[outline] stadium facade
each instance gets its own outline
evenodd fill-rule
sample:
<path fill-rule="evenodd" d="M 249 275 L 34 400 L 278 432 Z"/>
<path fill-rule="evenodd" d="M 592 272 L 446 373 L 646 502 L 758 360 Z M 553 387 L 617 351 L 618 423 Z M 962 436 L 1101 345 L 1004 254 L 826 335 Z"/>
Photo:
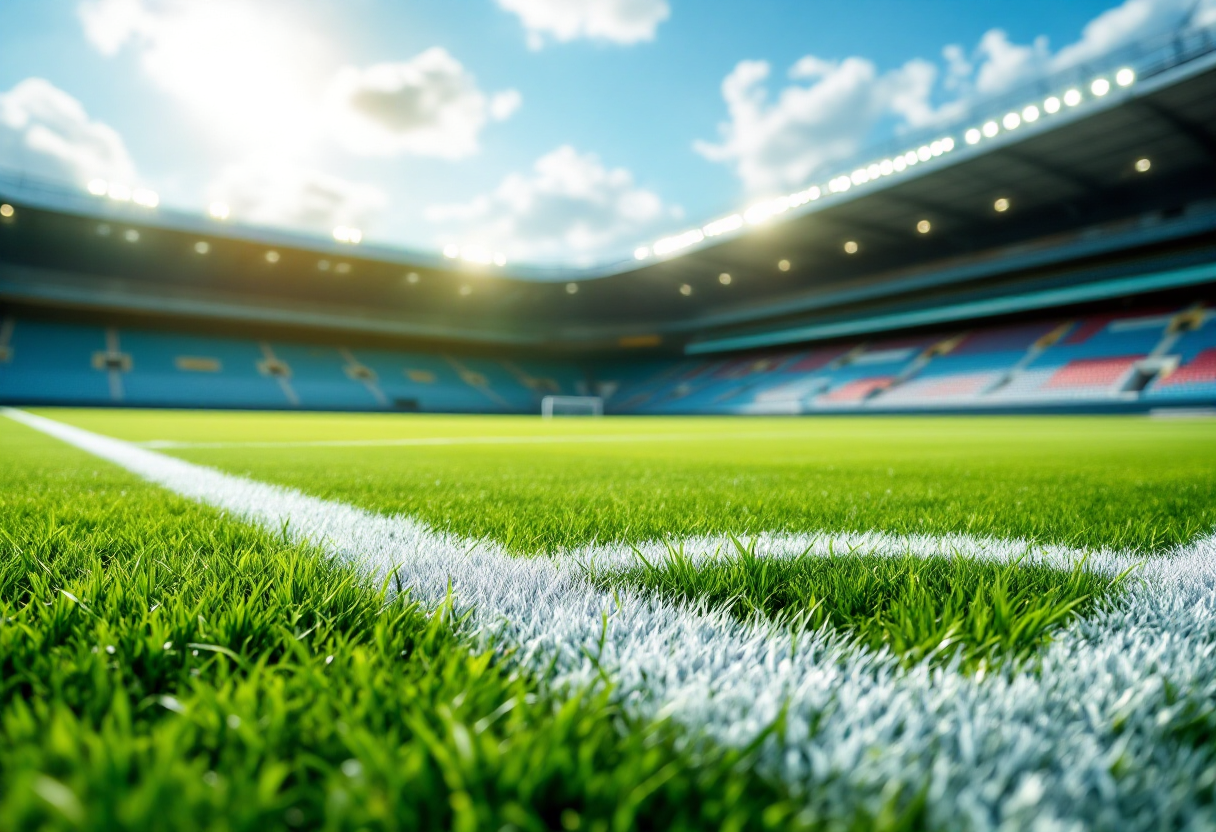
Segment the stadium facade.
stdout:
<path fill-rule="evenodd" d="M 800 189 L 639 247 L 632 260 L 585 269 L 545 270 L 500 266 L 477 252 L 416 253 L 361 244 L 347 232 L 325 241 L 141 204 L 7 174 L 0 181 L 0 402 L 199 407 L 535 412 L 546 393 L 599 394 L 615 413 L 786 413 L 931 410 L 1122 409 L 1216 405 L 1216 35 L 1192 29 L 1130 47 L 981 105 L 933 135 L 903 137 Z"/>

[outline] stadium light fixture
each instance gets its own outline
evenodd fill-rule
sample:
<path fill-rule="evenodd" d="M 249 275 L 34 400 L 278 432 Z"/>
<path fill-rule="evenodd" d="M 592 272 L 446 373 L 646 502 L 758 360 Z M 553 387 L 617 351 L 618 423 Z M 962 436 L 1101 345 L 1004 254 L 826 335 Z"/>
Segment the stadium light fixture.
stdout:
<path fill-rule="evenodd" d="M 408 284 L 415 285 L 420 282 L 420 276 L 415 272 L 410 272 L 405 275 L 405 279 Z"/>
<path fill-rule="evenodd" d="M 1016 130 L 1021 124 L 1021 118 L 1017 112 L 1010 112 L 1005 115 L 1002 120 L 1002 124 L 1006 130 Z"/>
<path fill-rule="evenodd" d="M 951 137 L 946 137 L 941 140 L 941 147 L 944 152 L 952 152 L 955 147 L 955 140 Z"/>
<path fill-rule="evenodd" d="M 220 202 L 212 202 L 209 207 L 208 212 L 213 219 L 222 220 L 228 219 L 230 215 L 230 208 L 226 203 Z"/>
<path fill-rule="evenodd" d="M 853 185 L 860 185 L 865 183 L 869 180 L 869 176 L 866 170 L 864 168 L 853 171 L 849 178 Z"/>
<path fill-rule="evenodd" d="M 788 197 L 780 197 L 758 203 L 752 206 L 745 211 L 743 216 L 747 223 L 753 225 L 765 222 L 777 215 L 786 212 L 790 206 L 790 201 Z"/>
<path fill-rule="evenodd" d="M 918 232 L 922 234 L 928 234 L 931 229 L 931 224 L 927 219 L 923 219 L 918 222 L 916 227 Z"/>
<path fill-rule="evenodd" d="M 1059 98 L 1055 96 L 1050 96 L 1044 101 L 1043 110 L 1049 114 L 1055 114 L 1061 109 L 1061 102 Z"/>
<path fill-rule="evenodd" d="M 999 126 L 996 121 L 989 121 L 984 124 L 982 128 L 982 132 L 985 137 L 990 138 L 995 137 L 999 132 Z"/>
<path fill-rule="evenodd" d="M 1106 95 L 1110 90 L 1110 82 L 1104 78 L 1097 78 L 1092 83 L 1090 88 L 1092 93 L 1096 96 L 1101 97 Z"/>
<path fill-rule="evenodd" d="M 899 156 L 894 158 L 892 162 L 893 170 L 896 172 L 903 172 L 907 167 L 907 162 L 903 156 Z"/>
<path fill-rule="evenodd" d="M 1126 67 L 1118 70 L 1115 76 L 1116 83 L 1121 87 L 1128 87 L 1134 83 L 1136 76 L 1134 70 Z"/>
<path fill-rule="evenodd" d="M 1032 123 L 1038 120 L 1040 116 L 1040 112 L 1037 106 L 1033 105 L 1029 105 L 1023 109 L 1021 114 L 1022 120 L 1028 123 Z"/>
<path fill-rule="evenodd" d="M 123 235 L 125 240 L 130 243 L 137 243 L 140 238 L 140 234 L 138 230 L 134 229 L 127 229 Z"/>
<path fill-rule="evenodd" d="M 843 248 L 846 254 L 856 254 L 859 250 L 859 246 L 857 242 L 851 240 L 845 242 Z"/>
<path fill-rule="evenodd" d="M 1082 93 L 1077 89 L 1073 88 L 1065 92 L 1063 96 L 1063 100 L 1064 104 L 1070 107 L 1074 107 L 1080 104 L 1082 100 Z"/>
<path fill-rule="evenodd" d="M 565 289 L 566 293 L 572 295 L 576 294 L 579 290 L 578 284 L 573 282 L 566 283 Z"/>
<path fill-rule="evenodd" d="M 143 207 L 154 208 L 159 205 L 159 196 L 156 192 L 149 189 L 140 188 L 133 191 L 131 197 L 133 202 Z"/>
<path fill-rule="evenodd" d="M 332 230 L 332 235 L 335 240 L 342 243 L 357 244 L 361 242 L 362 238 L 362 234 L 361 230 L 353 227 L 343 226 L 337 226 Z"/>
<path fill-rule="evenodd" d="M 106 196 L 109 186 L 107 181 L 103 179 L 97 178 L 89 181 L 87 185 L 87 189 L 89 193 L 95 196 Z"/>
<path fill-rule="evenodd" d="M 703 232 L 698 228 L 658 240 L 653 246 L 653 251 L 656 256 L 661 256 L 673 253 L 687 247 L 701 242 L 704 238 Z"/>
<path fill-rule="evenodd" d="M 964 135 L 964 139 L 967 144 L 972 145 L 976 144 L 981 140 L 982 135 L 979 129 L 975 128 L 969 128 Z"/>
<path fill-rule="evenodd" d="M 120 183 L 109 183 L 107 194 L 109 198 L 119 202 L 123 202 L 130 201 L 131 197 L 131 191 L 127 186 Z"/>
<path fill-rule="evenodd" d="M 635 260 L 645 260 L 650 255 L 650 251 L 649 247 L 642 246 L 644 247 L 635 248 L 634 255 Z"/>
<path fill-rule="evenodd" d="M 493 256 L 493 262 L 495 266 L 501 267 L 505 266 L 507 261 L 505 254 L 499 252 L 495 252 Z"/>
<path fill-rule="evenodd" d="M 911 150 L 904 154 L 904 161 L 910 166 L 915 165 L 919 160 L 917 151 Z"/>
<path fill-rule="evenodd" d="M 933 155 L 931 148 L 926 145 L 917 149 L 916 156 L 920 161 L 928 161 Z"/>
<path fill-rule="evenodd" d="M 460 252 L 461 260 L 478 265 L 490 265 L 493 261 L 493 256 L 488 250 L 478 247 L 472 246 L 470 247 L 463 247 Z"/>
<path fill-rule="evenodd" d="M 941 140 L 933 140 L 929 146 L 930 152 L 933 157 L 939 157 L 946 151 Z"/>
<path fill-rule="evenodd" d="M 723 285 L 730 285 L 732 281 L 732 276 L 728 273 L 721 273 L 718 277 L 719 283 Z"/>
<path fill-rule="evenodd" d="M 780 259 L 777 264 L 777 268 L 782 272 L 788 272 L 791 267 L 791 262 L 787 259 Z"/>
<path fill-rule="evenodd" d="M 868 164 L 866 171 L 870 180 L 878 179 L 882 174 L 881 171 L 881 166 L 877 163 Z"/>
<path fill-rule="evenodd" d="M 1137 172 L 1143 173 L 1148 172 L 1151 168 L 1151 160 L 1147 158 L 1140 158 L 1135 162 L 1134 167 Z"/>
<path fill-rule="evenodd" d="M 691 295 L 693 290 L 690 284 L 684 283 L 679 288 L 679 293 L 686 297 Z"/>
<path fill-rule="evenodd" d="M 0 217 L 7 219 L 12 218 L 15 214 L 15 209 L 11 204 L 5 203 L 0 205 Z"/>
<path fill-rule="evenodd" d="M 703 226 L 702 231 L 706 237 L 713 237 L 736 230 L 744 224 L 743 216 L 739 214 L 734 214 L 730 216 L 712 221 Z"/>
<path fill-rule="evenodd" d="M 444 256 L 450 259 L 457 259 L 460 255 L 460 249 L 458 245 L 450 243 L 444 246 L 443 251 Z"/>
<path fill-rule="evenodd" d="M 279 262 L 280 258 L 279 252 L 275 250 L 268 250 L 264 255 L 266 262 L 273 265 Z"/>
<path fill-rule="evenodd" d="M 194 244 L 193 248 L 196 253 L 200 255 L 205 255 L 209 253 L 210 249 L 210 244 L 206 241 L 199 241 Z"/>
<path fill-rule="evenodd" d="M 1010 199 L 1002 197 L 994 201 L 994 210 L 999 213 L 1005 213 L 1010 207 Z"/>

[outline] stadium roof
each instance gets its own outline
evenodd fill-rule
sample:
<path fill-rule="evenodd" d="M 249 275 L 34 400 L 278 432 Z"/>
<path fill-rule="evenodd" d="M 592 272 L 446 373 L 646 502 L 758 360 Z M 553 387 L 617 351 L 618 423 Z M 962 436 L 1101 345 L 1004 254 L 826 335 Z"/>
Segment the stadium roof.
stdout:
<path fill-rule="evenodd" d="M 1042 89 L 1035 99 L 1008 111 L 1019 123 L 999 117 L 972 125 L 983 136 L 974 146 L 962 129 L 950 150 L 930 144 L 898 175 L 879 170 L 893 155 L 824 182 L 816 201 L 812 187 L 767 208 L 784 215 L 706 241 L 699 230 L 677 240 L 691 244 L 656 260 L 653 246 L 627 267 L 575 282 L 539 282 L 474 263 L 222 224 L 215 221 L 48 189 L 35 182 L 0 181 L 0 197 L 17 208 L 0 226 L 0 298 L 23 303 L 65 305 L 492 343 L 599 346 L 674 342 L 693 352 L 764 346 L 1029 309 L 1216 280 L 1212 234 L 1216 225 L 1216 58 L 1209 32 L 1144 57 L 1134 66 L 1139 78 L 1124 86 L 1115 72 L 1093 73 L 1080 85 Z M 1047 112 L 1074 87 L 1086 105 Z"/>

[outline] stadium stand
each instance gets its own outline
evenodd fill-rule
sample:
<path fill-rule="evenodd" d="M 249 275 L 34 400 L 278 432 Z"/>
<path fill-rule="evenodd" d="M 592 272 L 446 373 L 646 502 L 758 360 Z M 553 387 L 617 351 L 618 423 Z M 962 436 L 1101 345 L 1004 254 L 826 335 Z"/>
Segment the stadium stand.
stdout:
<path fill-rule="evenodd" d="M 578 366 L 553 362 L 511 362 L 416 353 L 221 338 L 22 319 L 7 316 L 0 325 L 4 351 L 0 353 L 0 400 L 9 403 L 260 409 L 373 410 L 528 413 L 538 411 L 540 398 L 550 392 L 575 394 L 585 387 Z"/>

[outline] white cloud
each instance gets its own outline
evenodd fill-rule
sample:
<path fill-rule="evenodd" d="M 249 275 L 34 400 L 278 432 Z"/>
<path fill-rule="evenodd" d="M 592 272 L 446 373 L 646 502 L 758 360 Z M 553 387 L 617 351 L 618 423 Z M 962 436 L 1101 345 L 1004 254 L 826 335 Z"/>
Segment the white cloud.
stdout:
<path fill-rule="evenodd" d="M 760 192 L 794 187 L 803 183 L 819 167 L 854 155 L 880 118 L 896 116 L 912 127 L 929 123 L 938 116 L 928 101 L 938 70 L 926 61 L 912 61 L 891 72 L 879 74 L 872 62 L 855 56 L 836 63 L 808 56 L 798 61 L 788 72 L 792 82 L 771 101 L 766 83 L 772 68 L 764 61 L 741 61 L 721 84 L 731 121 L 720 126 L 722 141 L 717 144 L 698 140 L 693 147 L 705 158 L 732 165 L 748 190 Z"/>
<path fill-rule="evenodd" d="M 3 165 L 15 167 L 32 175 L 81 184 L 98 177 L 129 183 L 134 179 L 134 166 L 122 139 L 115 130 L 103 123 L 91 120 L 83 106 L 78 100 L 42 78 L 29 78 L 19 83 L 6 93 L 0 94 L 0 158 Z"/>
<path fill-rule="evenodd" d="M 334 129 L 340 141 L 352 152 L 371 155 L 394 155 L 402 153 L 452 159 L 468 156 L 478 151 L 478 136 L 489 119 L 507 119 L 523 100 L 517 91 L 508 90 L 489 97 L 478 88 L 474 76 L 444 49 L 434 46 L 406 62 L 377 64 L 363 69 L 348 67 L 340 71 L 330 92 L 335 114 Z"/>
<path fill-rule="evenodd" d="M 622 44 L 631 44 L 654 39 L 658 25 L 669 17 L 670 9 L 666 0 L 498 0 L 499 7 L 518 15 L 527 32 L 529 46 L 535 50 L 542 47 L 547 36 L 562 43 L 584 38 Z"/>
<path fill-rule="evenodd" d="M 465 204 L 433 206 L 426 211 L 426 217 L 444 231 L 440 241 L 454 241 L 504 252 L 510 259 L 537 262 L 556 258 L 586 264 L 622 246 L 630 246 L 653 231 L 660 222 L 680 215 L 679 210 L 665 204 L 658 195 L 637 185 L 632 174 L 624 168 L 607 168 L 594 153 L 581 154 L 570 146 L 561 146 L 537 160 L 529 174 L 510 174 L 493 192 L 479 196 Z"/>
<path fill-rule="evenodd" d="M 314 170 L 270 162 L 261 162 L 230 166 L 209 189 L 209 198 L 229 204 L 234 219 L 244 222 L 311 230 L 328 234 L 338 225 L 366 228 L 387 202 L 385 194 L 377 187 L 344 179 Z"/>

